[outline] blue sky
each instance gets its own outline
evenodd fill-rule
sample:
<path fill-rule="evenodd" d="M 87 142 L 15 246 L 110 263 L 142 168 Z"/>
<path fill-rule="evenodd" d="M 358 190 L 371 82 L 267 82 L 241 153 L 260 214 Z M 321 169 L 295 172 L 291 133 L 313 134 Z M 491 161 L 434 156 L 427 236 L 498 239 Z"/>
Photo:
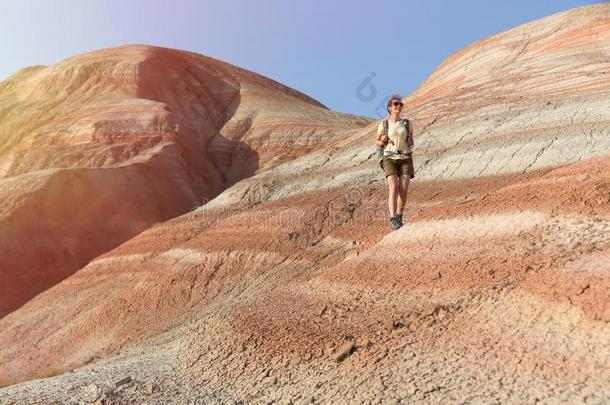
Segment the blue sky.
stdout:
<path fill-rule="evenodd" d="M 2 7 L 0 18 L 0 81 L 23 67 L 38 64 L 54 64 L 67 57 L 97 49 L 129 44 L 150 44 L 193 51 L 225 61 L 267 76 L 312 96 L 333 110 L 376 117 L 377 106 L 390 94 L 406 95 L 415 90 L 446 57 L 475 41 L 530 21 L 573 8 L 600 2 L 576 0 L 450 1 L 333 1 L 311 0 L 305 1 L 253 0 L 193 1 L 128 0 L 84 1 L 0 0 Z M 368 77 L 376 93 L 356 91 Z"/>

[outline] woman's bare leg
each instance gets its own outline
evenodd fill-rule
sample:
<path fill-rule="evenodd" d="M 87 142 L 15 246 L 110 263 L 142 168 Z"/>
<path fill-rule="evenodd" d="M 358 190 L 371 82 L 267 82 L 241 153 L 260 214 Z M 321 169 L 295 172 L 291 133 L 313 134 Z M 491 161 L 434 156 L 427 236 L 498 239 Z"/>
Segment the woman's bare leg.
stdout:
<path fill-rule="evenodd" d="M 399 193 L 399 185 L 398 176 L 394 174 L 386 176 L 389 188 L 388 205 L 391 217 L 394 217 L 396 214 L 397 201 Z"/>
<path fill-rule="evenodd" d="M 397 213 L 401 214 L 403 211 L 407 201 L 407 196 L 408 188 L 410 181 L 410 176 L 407 174 L 401 174 L 399 182 L 399 188 L 398 192 L 399 196 L 398 200 Z"/>

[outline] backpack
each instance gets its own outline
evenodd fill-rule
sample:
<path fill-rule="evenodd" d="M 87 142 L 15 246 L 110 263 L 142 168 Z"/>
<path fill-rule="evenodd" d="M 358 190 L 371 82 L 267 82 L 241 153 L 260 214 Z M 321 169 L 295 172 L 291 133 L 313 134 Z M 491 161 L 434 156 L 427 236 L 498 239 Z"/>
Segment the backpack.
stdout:
<path fill-rule="evenodd" d="M 382 145 L 377 147 L 377 152 L 378 164 L 383 171 L 384 149 L 389 141 L 393 146 L 393 141 L 388 137 L 388 141 Z M 385 136 L 388 136 L 389 124 L 387 119 L 384 119 L 383 123 L 384 133 Z M 407 130 L 407 134 L 409 131 L 409 120 L 405 118 L 401 119 Z"/>

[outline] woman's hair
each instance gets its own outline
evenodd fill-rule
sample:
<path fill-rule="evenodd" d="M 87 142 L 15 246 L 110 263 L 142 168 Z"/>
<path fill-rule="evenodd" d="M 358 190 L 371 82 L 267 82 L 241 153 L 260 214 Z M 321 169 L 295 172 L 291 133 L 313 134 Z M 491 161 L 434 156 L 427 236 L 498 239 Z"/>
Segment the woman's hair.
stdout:
<path fill-rule="evenodd" d="M 386 109 L 388 113 L 390 113 L 390 109 L 389 109 L 392 104 L 393 101 L 396 100 L 402 102 L 402 99 L 400 95 L 392 95 L 387 102 Z"/>

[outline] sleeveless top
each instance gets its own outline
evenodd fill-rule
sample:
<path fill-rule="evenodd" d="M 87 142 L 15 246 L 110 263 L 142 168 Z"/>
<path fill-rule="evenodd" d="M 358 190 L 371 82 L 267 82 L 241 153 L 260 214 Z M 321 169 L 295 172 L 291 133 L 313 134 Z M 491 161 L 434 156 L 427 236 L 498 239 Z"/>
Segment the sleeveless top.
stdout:
<path fill-rule="evenodd" d="M 388 157 L 392 159 L 406 159 L 407 157 L 405 153 L 411 153 L 410 149 L 407 145 L 407 139 L 408 131 L 402 121 L 393 122 L 388 119 L 388 138 L 389 138 L 384 151 L 384 157 Z M 377 134 L 380 135 L 384 133 L 384 129 L 383 120 L 378 124 Z M 397 150 L 403 151 L 403 154 L 397 154 Z"/>

